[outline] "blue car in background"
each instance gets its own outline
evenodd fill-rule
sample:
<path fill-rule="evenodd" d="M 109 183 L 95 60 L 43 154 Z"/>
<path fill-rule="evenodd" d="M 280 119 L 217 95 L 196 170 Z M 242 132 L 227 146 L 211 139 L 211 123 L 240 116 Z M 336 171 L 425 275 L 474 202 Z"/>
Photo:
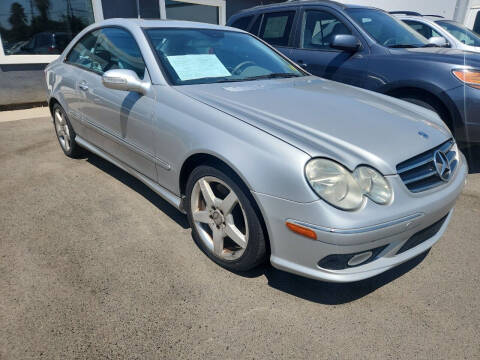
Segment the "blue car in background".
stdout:
<path fill-rule="evenodd" d="M 314 75 L 382 93 L 420 105 L 436 112 L 450 128 L 456 139 L 461 145 L 480 144 L 480 54 L 439 47 L 435 45 L 402 22 L 380 9 L 343 4 L 327 1 L 292 1 L 284 3 L 255 7 L 236 14 L 229 19 L 228 25 L 248 31 L 266 41 Z"/>

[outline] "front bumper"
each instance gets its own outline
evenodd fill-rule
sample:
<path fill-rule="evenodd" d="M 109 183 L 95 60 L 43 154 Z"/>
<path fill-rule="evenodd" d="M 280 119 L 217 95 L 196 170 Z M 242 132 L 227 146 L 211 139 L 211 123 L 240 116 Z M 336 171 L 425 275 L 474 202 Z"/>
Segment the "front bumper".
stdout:
<path fill-rule="evenodd" d="M 430 248 L 443 234 L 447 227 L 451 217 L 454 205 L 464 186 L 467 170 L 465 159 L 461 154 L 461 161 L 452 179 L 444 185 L 421 193 L 413 194 L 407 189 L 398 175 L 388 177 L 395 191 L 395 198 L 391 205 L 381 206 L 369 201 L 363 209 L 353 212 L 340 211 L 321 200 L 309 203 L 299 203 L 253 192 L 264 216 L 269 234 L 271 249 L 271 263 L 276 268 L 314 279 L 333 282 L 349 282 L 361 280 L 374 276 L 405 262 Z M 319 261 L 330 255 L 362 253 L 378 248 L 382 248 L 373 261 L 340 270 L 327 269 L 319 266 Z M 400 249 L 412 236 L 438 222 L 444 218 L 443 222 L 435 233 L 414 247 L 400 253 Z M 292 232 L 285 226 L 286 220 L 308 227 L 317 234 L 317 240 L 312 240 Z"/>

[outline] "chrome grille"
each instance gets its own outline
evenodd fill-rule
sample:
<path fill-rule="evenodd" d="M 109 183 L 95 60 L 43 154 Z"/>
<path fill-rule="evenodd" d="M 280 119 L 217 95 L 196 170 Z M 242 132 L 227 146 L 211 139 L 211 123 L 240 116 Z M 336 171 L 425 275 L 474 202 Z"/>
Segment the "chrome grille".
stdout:
<path fill-rule="evenodd" d="M 407 188 L 412 192 L 417 193 L 436 187 L 445 183 L 438 174 L 434 160 L 435 154 L 438 150 L 444 153 L 450 167 L 450 178 L 452 177 L 458 164 L 457 148 L 453 139 L 452 139 L 434 148 L 403 162 L 397 165 L 397 171 Z"/>

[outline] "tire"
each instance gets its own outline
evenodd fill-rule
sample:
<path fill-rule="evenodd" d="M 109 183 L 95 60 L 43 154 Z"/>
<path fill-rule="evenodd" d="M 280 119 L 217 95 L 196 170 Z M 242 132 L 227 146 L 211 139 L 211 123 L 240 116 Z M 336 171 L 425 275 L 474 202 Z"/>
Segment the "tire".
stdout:
<path fill-rule="evenodd" d="M 60 145 L 63 151 L 67 156 L 72 158 L 76 158 L 80 157 L 83 153 L 83 149 L 76 143 L 75 138 L 76 134 L 63 108 L 57 103 L 53 105 L 52 111 L 54 126 L 56 135 Z"/>
<path fill-rule="evenodd" d="M 440 117 L 441 114 L 437 111 L 435 107 L 427 102 L 416 98 L 402 97 L 401 99 L 408 102 L 418 105 L 437 113 Z"/>
<path fill-rule="evenodd" d="M 266 241 L 261 221 L 255 210 L 254 201 L 241 181 L 227 168 L 218 169 L 208 165 L 201 165 L 193 170 L 187 181 L 186 188 L 186 199 L 185 206 L 189 223 L 191 227 L 193 239 L 205 254 L 217 264 L 231 271 L 247 271 L 252 269 L 264 262 L 266 257 Z"/>

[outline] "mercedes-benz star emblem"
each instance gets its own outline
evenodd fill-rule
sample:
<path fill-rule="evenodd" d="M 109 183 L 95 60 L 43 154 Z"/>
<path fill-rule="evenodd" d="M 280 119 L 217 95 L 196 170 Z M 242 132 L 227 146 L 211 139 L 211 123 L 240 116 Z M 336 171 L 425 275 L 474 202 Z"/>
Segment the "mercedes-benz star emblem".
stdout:
<path fill-rule="evenodd" d="M 439 150 L 434 153 L 433 160 L 437 173 L 441 180 L 445 181 L 446 182 L 450 179 L 451 173 L 450 165 L 447 157 L 444 152 L 443 152 Z"/>

